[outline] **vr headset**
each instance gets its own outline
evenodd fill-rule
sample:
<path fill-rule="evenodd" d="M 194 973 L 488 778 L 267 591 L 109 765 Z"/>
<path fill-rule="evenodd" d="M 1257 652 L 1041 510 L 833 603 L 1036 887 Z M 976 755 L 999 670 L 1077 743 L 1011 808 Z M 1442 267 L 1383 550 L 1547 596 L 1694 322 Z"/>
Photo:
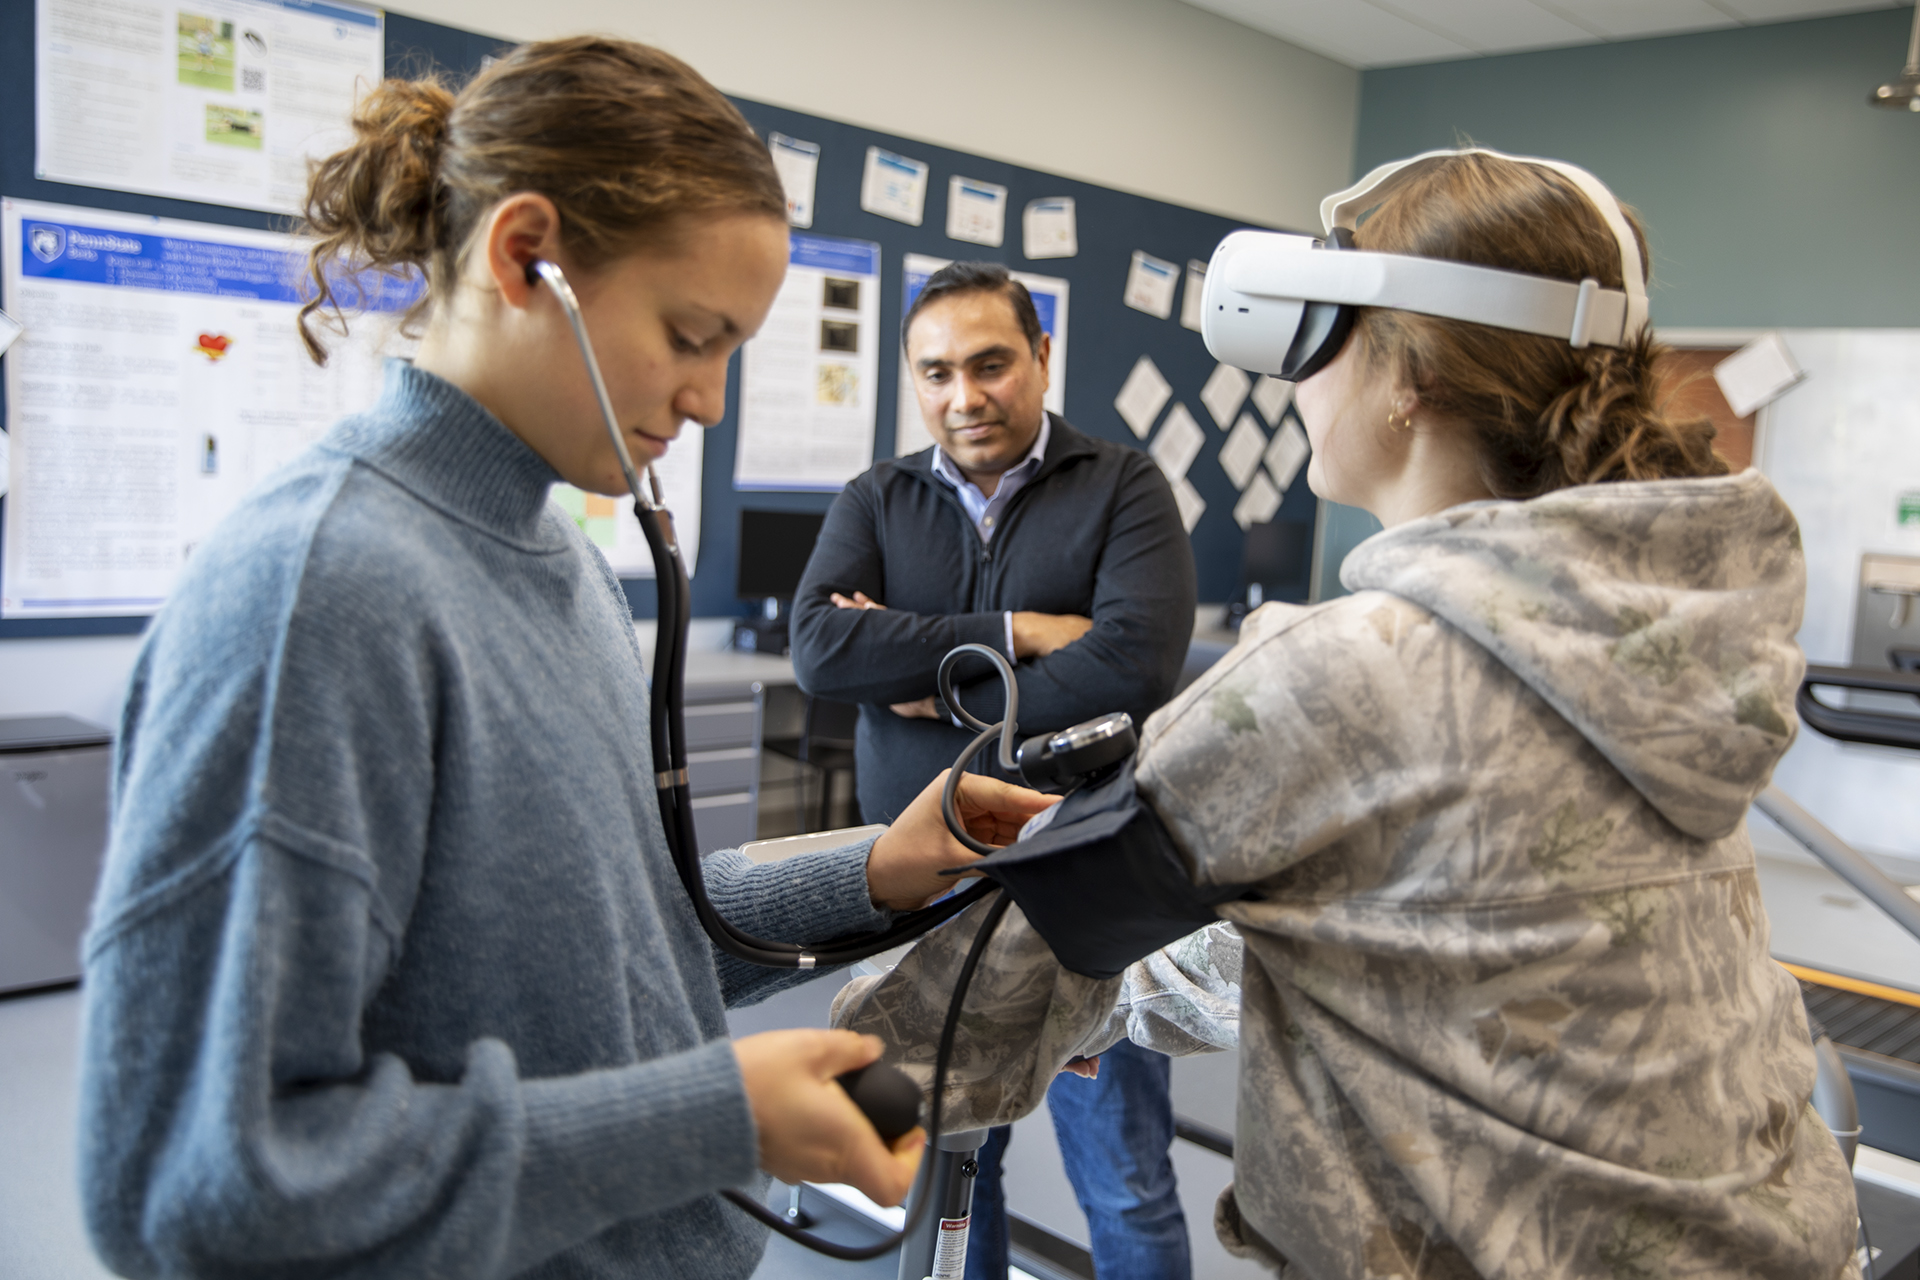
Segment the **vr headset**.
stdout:
<path fill-rule="evenodd" d="M 1616 199 L 1591 173 L 1570 164 L 1474 149 L 1433 151 L 1377 168 L 1352 187 L 1327 197 L 1320 206 L 1326 237 L 1241 230 L 1226 236 L 1214 253 L 1204 282 L 1202 334 L 1210 353 L 1226 364 L 1292 381 L 1306 379 L 1336 357 L 1348 337 L 1358 307 L 1383 307 L 1558 338 L 1575 347 L 1628 345 L 1647 323 L 1648 310 L 1639 245 Z M 1354 229 L 1358 218 L 1445 158 L 1477 154 L 1542 167 L 1562 175 L 1585 195 L 1615 236 L 1620 248 L 1624 289 L 1603 288 L 1592 278 L 1574 282 L 1452 261 L 1354 249 Z"/>

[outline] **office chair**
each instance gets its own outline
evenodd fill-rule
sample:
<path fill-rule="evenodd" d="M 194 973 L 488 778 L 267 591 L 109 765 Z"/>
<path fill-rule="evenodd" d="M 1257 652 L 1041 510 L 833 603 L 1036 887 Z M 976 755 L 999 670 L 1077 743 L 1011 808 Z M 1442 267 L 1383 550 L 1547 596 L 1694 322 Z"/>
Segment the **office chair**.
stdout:
<path fill-rule="evenodd" d="M 804 833 L 827 829 L 835 778 L 843 773 L 851 780 L 855 775 L 854 738 L 858 715 L 857 705 L 809 696 L 805 696 L 800 735 L 796 738 L 770 738 L 763 741 L 764 748 L 803 765 L 801 780 L 801 817 Z M 818 779 L 818 804 L 807 804 L 807 777 Z M 852 825 L 859 824 L 857 795 L 851 802 L 854 809 Z"/>

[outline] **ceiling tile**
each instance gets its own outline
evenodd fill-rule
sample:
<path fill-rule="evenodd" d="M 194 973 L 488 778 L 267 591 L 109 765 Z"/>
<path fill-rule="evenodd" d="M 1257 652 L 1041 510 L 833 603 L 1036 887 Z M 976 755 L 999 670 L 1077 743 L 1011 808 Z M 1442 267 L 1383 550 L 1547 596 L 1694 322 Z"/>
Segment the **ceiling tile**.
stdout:
<path fill-rule="evenodd" d="M 1324 0 L 1187 0 L 1192 4 L 1355 67 L 1471 57 L 1476 51 L 1361 0 L 1328 3 Z"/>
<path fill-rule="evenodd" d="M 1630 39 L 1680 32 L 1732 27 L 1739 24 L 1735 18 L 1703 0 L 1541 0 L 1542 6 L 1560 13 L 1582 26 L 1601 33 L 1611 39 Z"/>
<path fill-rule="evenodd" d="M 1491 53 L 1588 42 L 1595 34 L 1529 0 L 1374 0 L 1379 6 L 1452 38 L 1481 53 Z"/>
<path fill-rule="evenodd" d="M 1895 7 L 1900 7 L 1900 0 L 1715 0 L 1717 6 L 1748 22 L 1763 23 L 1834 15 Z"/>

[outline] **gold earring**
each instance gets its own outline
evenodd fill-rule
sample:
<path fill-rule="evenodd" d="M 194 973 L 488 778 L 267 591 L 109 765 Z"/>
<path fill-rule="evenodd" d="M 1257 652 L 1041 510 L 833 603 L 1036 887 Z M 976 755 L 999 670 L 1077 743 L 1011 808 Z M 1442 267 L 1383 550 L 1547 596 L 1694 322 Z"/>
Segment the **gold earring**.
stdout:
<path fill-rule="evenodd" d="M 1403 430 L 1410 430 L 1412 425 L 1411 413 L 1400 415 L 1403 425 L 1396 425 L 1396 414 L 1390 409 L 1386 424 L 1389 430 L 1397 433 Z"/>

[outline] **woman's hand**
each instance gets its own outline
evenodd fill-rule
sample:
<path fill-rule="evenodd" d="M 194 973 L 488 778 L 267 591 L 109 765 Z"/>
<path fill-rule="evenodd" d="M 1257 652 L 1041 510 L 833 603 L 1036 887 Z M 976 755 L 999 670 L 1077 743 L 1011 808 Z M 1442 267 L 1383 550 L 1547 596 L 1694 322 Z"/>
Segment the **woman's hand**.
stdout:
<path fill-rule="evenodd" d="M 911 909 L 954 886 L 953 878 L 940 876 L 939 871 L 978 861 L 978 857 L 953 838 L 941 816 L 941 798 L 948 772 L 944 771 L 924 789 L 872 847 L 866 869 L 871 900 L 895 910 Z M 1012 842 L 1028 819 L 1056 803 L 1059 799 L 974 773 L 962 777 L 956 796 L 956 810 L 969 836 L 997 847 Z"/>
<path fill-rule="evenodd" d="M 794 1029 L 759 1033 L 732 1042 L 759 1138 L 759 1167 L 789 1185 L 805 1181 L 851 1184 L 881 1205 L 898 1205 L 909 1191 L 925 1145 L 925 1130 L 916 1127 L 896 1140 L 890 1149 L 834 1077 L 877 1060 L 883 1049 L 880 1039 L 847 1031 Z"/>

